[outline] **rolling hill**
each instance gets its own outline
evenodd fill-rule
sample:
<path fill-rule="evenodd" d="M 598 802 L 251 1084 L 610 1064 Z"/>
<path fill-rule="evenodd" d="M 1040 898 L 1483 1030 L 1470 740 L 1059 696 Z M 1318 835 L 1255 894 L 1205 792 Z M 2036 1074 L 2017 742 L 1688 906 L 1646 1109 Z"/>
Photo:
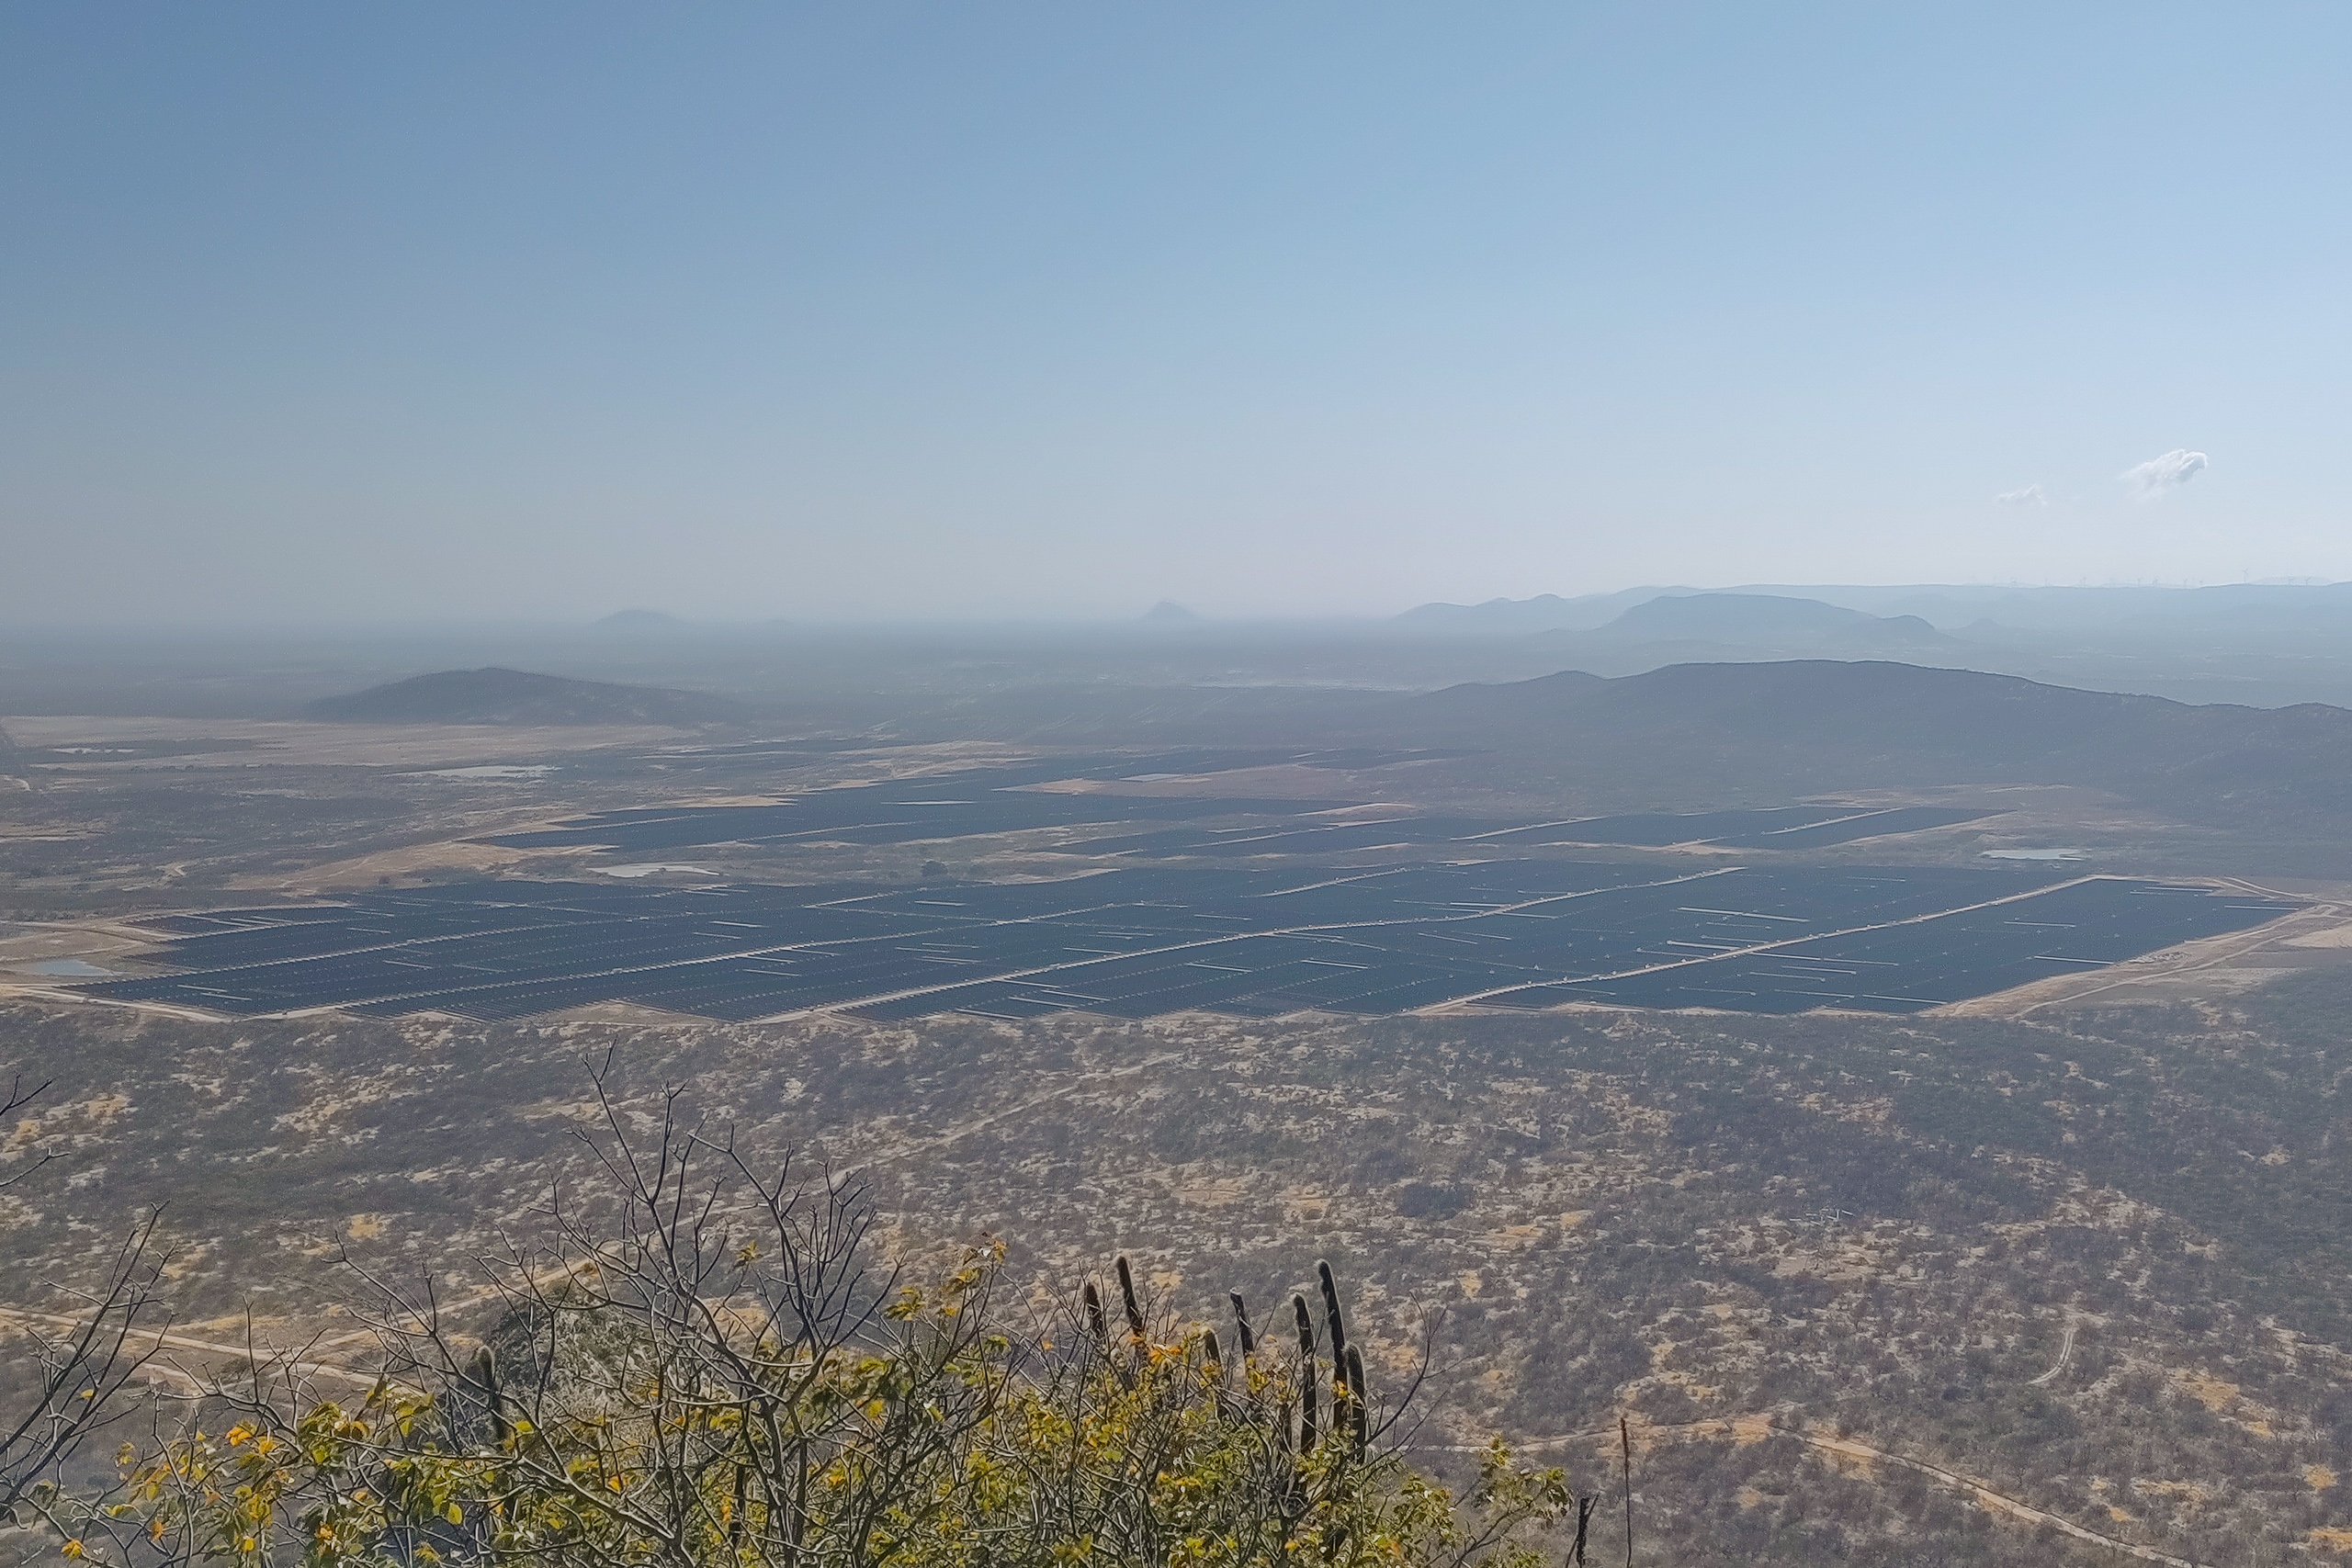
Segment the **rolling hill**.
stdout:
<path fill-rule="evenodd" d="M 1951 640 L 1918 615 L 1881 616 L 1810 599 L 1764 593 L 1709 592 L 1658 597 L 1633 606 L 1596 631 L 1596 636 L 1661 641 L 1697 641 L 1738 646 L 1762 645 L 1856 652 L 1931 648 Z"/>
<path fill-rule="evenodd" d="M 2093 786 L 2203 819 L 2352 818 L 2352 710 L 2311 704 L 2274 710 L 2079 690 L 2007 676 L 1891 662 L 1808 660 L 1769 662 L 1681 664 L 1611 680 L 1573 671 L 1510 684 L 1459 686 L 1401 700 L 1387 716 L 1396 738 L 1431 745 L 1473 746 L 1540 762 L 1553 774 L 1667 790 L 1686 780 L 1735 781 L 1755 790 L 1920 786 L 1972 783 L 2031 783 Z"/>
<path fill-rule="evenodd" d="M 525 726 L 640 725 L 687 727 L 726 719 L 733 710 L 722 700 L 674 690 L 587 681 L 495 667 L 428 673 L 309 705 L 305 716 L 328 722 Z"/>
<path fill-rule="evenodd" d="M 1394 616 L 1389 624 L 1396 630 L 1419 635 L 1455 637 L 1515 637 L 1555 631 L 1589 631 L 1609 622 L 1624 610 L 1665 594 L 1689 592 L 1679 589 L 1638 588 L 1568 598 L 1548 593 L 1520 600 L 1496 598 L 1471 605 L 1439 602 L 1421 604 Z"/>

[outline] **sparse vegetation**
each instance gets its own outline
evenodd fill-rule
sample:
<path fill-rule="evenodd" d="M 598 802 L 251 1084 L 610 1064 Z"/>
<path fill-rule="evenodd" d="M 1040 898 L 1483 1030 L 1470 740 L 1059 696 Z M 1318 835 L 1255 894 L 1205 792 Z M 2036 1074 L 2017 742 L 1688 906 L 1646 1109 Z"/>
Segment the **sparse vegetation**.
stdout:
<path fill-rule="evenodd" d="M 181 1436 L 127 1459 L 120 1484 L 92 1497 L 46 1491 L 38 1503 L 71 1558 L 114 1562 L 529 1562 L 605 1568 L 627 1564 L 1048 1565 L 1388 1564 L 1402 1568 L 1533 1568 L 1532 1531 L 1575 1508 L 1560 1472 L 1522 1469 L 1496 1445 L 1461 1501 L 1410 1467 L 1391 1445 L 1410 1394 L 1374 1405 L 1329 1267 L 1320 1269 L 1321 1331 L 1296 1295 L 1297 1354 L 1259 1344 L 1238 1297 L 1231 1362 L 1216 1333 L 1153 1310 L 1122 1255 L 1115 1320 L 1090 1281 L 1082 1308 L 1015 1309 L 999 1296 L 1001 1247 L 969 1247 L 943 1277 L 920 1280 L 874 1259 L 871 1210 L 856 1184 L 800 1179 L 788 1163 L 767 1173 L 675 1116 L 673 1097 L 651 1134 L 633 1140 L 609 1101 L 589 1207 L 550 1204 L 545 1245 L 513 1252 L 496 1268 L 492 1325 L 477 1339 L 434 1294 L 379 1290 L 373 1341 L 379 1375 L 361 1395 L 321 1393 L 317 1364 L 296 1357 L 206 1389 Z"/>
<path fill-rule="evenodd" d="M 1381 1392 L 1410 1381 L 1390 1359 L 1440 1312 L 1419 1422 L 1393 1434 L 1413 1463 L 1459 1487 L 1486 1433 L 1498 1432 L 1587 1495 L 1612 1495 L 1616 1415 L 1633 1416 L 1643 1538 L 1682 1568 L 1767 1562 L 1913 1562 L 1927 1541 L 1951 1563 L 2041 1565 L 2095 1550 L 2048 1541 L 1919 1474 L 1835 1456 L 1791 1434 L 1835 1434 L 1943 1466 L 2078 1524 L 2201 1562 L 2237 1562 L 2348 1524 L 2338 1476 L 2352 1473 L 2352 1373 L 2334 1328 L 2352 1308 L 2334 1185 L 2343 1179 L 2337 1020 L 2352 1017 L 2352 977 L 2327 971 L 2256 993 L 2239 1006 L 2068 1011 L 2041 1022 L 1607 1017 L 1285 1023 L 801 1025 L 743 1029 L 576 1024 L 503 1029 L 345 1021 L 200 1025 L 121 1014 L 16 1009 L 0 1021 L 22 1057 L 59 1064 L 40 1124 L 85 1179 L 8 1213 L 6 1244 L 28 1281 L 74 1280 L 102 1222 L 174 1192 L 175 1292 L 192 1331 L 236 1339 L 248 1303 L 275 1343 L 351 1331 L 336 1258 L 345 1250 L 388 1279 L 490 1252 L 534 1226 L 548 1172 L 582 1183 L 580 1057 L 615 1051 L 614 1101 L 634 1127 L 676 1080 L 748 1150 L 797 1146 L 871 1187 L 878 1248 L 915 1259 L 983 1231 L 1006 1235 L 1005 1299 L 1021 1303 L 1095 1275 L 1114 1326 L 1125 1306 L 1102 1259 L 1125 1251 L 1139 1290 L 1202 1309 L 1238 1288 L 1266 1346 L 1294 1343 L 1293 1292 L 1322 1311 L 1298 1238 L 1311 1235 L 1358 1290 L 1345 1322 Z M 1461 1200 L 1441 1214 L 1416 1185 Z"/>
<path fill-rule="evenodd" d="M 155 1216 L 151 1211 L 137 1221 L 89 1289 L 72 1303 L 73 1310 L 53 1315 L 17 1314 L 1 1326 L 10 1375 L 0 1376 L 0 1529 L 21 1522 L 28 1509 L 61 1488 L 87 1445 L 129 1413 L 124 1395 L 149 1359 L 154 1342 L 149 1331 L 164 1314 L 159 1296 L 161 1262 L 153 1254 Z M 0 1199 L 48 1169 L 58 1156 L 36 1139 L 25 1139 L 14 1169 L 0 1170 Z M 17 1076 L 0 1095 L 0 1125 L 38 1100 L 49 1085 L 28 1085 Z"/>

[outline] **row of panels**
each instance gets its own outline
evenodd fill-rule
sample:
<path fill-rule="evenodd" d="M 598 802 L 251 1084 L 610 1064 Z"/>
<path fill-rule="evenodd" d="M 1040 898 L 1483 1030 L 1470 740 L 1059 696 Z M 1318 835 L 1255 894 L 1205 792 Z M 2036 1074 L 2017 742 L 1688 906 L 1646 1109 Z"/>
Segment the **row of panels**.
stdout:
<path fill-rule="evenodd" d="M 1044 789 L 1038 785 L 1207 774 L 1273 762 L 1328 768 L 1363 768 L 1407 759 L 1414 753 L 1257 750 L 1041 760 L 809 792 L 770 804 L 632 808 L 597 813 L 489 840 L 506 847 L 596 849 L 650 854 L 725 843 L 777 844 L 803 841 L 901 844 L 1041 829 L 1125 829 L 1068 846 L 1070 852 L 1148 858 L 1230 858 L 1500 841 L 1527 845 L 1656 847 L 1703 845 L 1727 849 L 1809 850 L 1953 825 L 1989 815 L 1981 809 L 1932 807 L 1863 807 L 1820 804 L 1690 813 L 1640 813 L 1534 823 L 1394 811 L 1368 822 L 1357 815 L 1362 801 L 1213 795 L 1145 795 L 1094 789 Z"/>
<path fill-rule="evenodd" d="M 1654 867 L 1526 860 L 1397 868 L 1357 874 L 1140 869 L 1046 882 L 871 889 L 738 886 L 686 889 L 491 882 L 309 905 L 170 918 L 163 958 L 175 972 L 83 985 L 86 995 L 245 1015 L 337 1008 L 390 1016 L 429 1011 L 502 1021 L 618 1000 L 726 1021 L 827 1009 L 895 1019 L 951 1011 L 1001 1018 L 1071 1010 L 1131 1017 L 1204 1009 L 1255 1017 L 1310 1010 L 1380 1014 L 1467 999 L 1521 1010 L 1580 1002 L 1781 1012 L 1826 1007 L 1908 1011 L 2259 923 L 2292 908 L 2282 901 L 2132 879 L 2096 878 L 2052 886 L 2050 871 L 1951 868 L 1720 867 L 1671 876 Z"/>

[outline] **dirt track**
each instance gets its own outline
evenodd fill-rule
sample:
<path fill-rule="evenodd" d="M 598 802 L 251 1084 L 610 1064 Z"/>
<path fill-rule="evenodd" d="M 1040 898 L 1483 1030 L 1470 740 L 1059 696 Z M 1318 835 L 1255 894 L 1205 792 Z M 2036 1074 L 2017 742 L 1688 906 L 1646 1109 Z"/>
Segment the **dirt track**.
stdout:
<path fill-rule="evenodd" d="M 1715 1438 L 1751 1443 L 1769 1436 L 1785 1436 L 1817 1450 L 1867 1467 L 1878 1464 L 1899 1466 L 1962 1493 L 1986 1511 L 2019 1523 L 2051 1529 L 2074 1540 L 2141 1561 L 2178 1568 L 2211 1568 L 2207 1564 L 2093 1530 L 1997 1491 L 1987 1484 L 1930 1462 L 1887 1450 L 1856 1439 L 1813 1431 L 1767 1414 L 1669 1425 L 1636 1425 L 1632 1430 L 1636 1449 L 1667 1441 Z M 1560 1448 L 1592 1442 L 1614 1456 L 1620 1429 L 1614 1426 L 1527 1440 L 1515 1446 L 1521 1450 Z M 1483 1451 L 1462 1444 L 1457 1451 Z"/>

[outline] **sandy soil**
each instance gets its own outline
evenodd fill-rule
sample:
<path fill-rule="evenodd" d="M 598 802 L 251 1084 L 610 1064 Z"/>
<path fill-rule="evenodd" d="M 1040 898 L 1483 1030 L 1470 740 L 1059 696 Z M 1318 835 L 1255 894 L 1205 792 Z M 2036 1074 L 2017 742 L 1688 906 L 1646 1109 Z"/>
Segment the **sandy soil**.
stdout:
<path fill-rule="evenodd" d="M 655 727 L 508 727 L 435 725 L 345 725 L 322 723 L 62 716 L 9 718 L 10 734 L 24 750 L 215 741 L 225 743 L 218 752 L 197 751 L 151 760 L 109 758 L 102 754 L 42 766 L 50 770 L 314 765 L 387 767 L 415 769 L 494 764 L 608 748 L 660 746 L 684 732 Z"/>
<path fill-rule="evenodd" d="M 2179 1002 L 2231 996 L 2313 966 L 2352 962 L 2352 945 L 2332 937 L 2352 927 L 2352 889 L 2328 889 L 2335 897 L 2254 929 L 2189 942 L 2086 974 L 2065 976 L 1935 1010 L 1949 1016 L 2023 1017 L 2041 1009 L 2091 1000 L 2106 1003 L 2161 1001 Z M 2312 890 L 2289 890 L 2223 882 L 2251 891 L 2287 892 L 2293 897 L 2313 897 Z"/>

